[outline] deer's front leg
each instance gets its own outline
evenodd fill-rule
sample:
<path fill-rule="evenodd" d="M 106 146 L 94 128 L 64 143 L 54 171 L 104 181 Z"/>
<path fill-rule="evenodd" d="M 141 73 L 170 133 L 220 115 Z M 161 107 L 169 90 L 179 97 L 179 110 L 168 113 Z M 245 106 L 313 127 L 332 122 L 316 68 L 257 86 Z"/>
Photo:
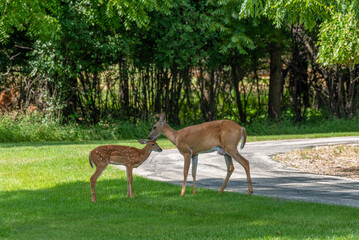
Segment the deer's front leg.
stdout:
<path fill-rule="evenodd" d="M 185 194 L 186 183 L 189 169 L 191 157 L 191 153 L 185 153 L 184 155 L 183 153 L 184 159 L 184 178 L 182 187 L 181 196 L 184 196 Z"/>
<path fill-rule="evenodd" d="M 132 174 L 133 168 L 132 166 L 126 166 L 127 180 L 127 196 L 132 198 L 134 197 L 133 192 L 132 184 L 133 182 L 133 178 Z"/>

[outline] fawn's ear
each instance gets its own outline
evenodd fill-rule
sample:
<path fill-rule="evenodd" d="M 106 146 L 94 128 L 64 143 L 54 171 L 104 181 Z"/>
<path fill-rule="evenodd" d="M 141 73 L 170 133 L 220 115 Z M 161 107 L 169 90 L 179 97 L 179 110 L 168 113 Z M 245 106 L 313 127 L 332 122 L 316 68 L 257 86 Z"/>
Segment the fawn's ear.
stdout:
<path fill-rule="evenodd" d="M 148 142 L 142 139 L 138 139 L 137 141 L 141 144 L 146 144 Z"/>
<path fill-rule="evenodd" d="M 163 113 L 161 113 L 159 121 L 162 122 L 166 122 L 166 115 L 163 111 Z"/>

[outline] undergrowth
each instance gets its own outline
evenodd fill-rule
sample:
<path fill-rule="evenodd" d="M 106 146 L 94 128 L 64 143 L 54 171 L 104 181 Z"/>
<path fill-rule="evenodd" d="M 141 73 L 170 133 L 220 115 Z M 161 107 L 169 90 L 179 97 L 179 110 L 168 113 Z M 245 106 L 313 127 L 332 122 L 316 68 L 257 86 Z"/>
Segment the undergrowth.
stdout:
<path fill-rule="evenodd" d="M 4 143 L 9 142 L 26 142 L 71 141 L 87 141 L 110 140 L 118 140 L 142 138 L 146 138 L 151 129 L 154 122 L 146 121 L 134 123 L 127 121 L 116 121 L 102 122 L 95 124 L 78 124 L 74 122 L 66 124 L 62 124 L 58 121 L 50 121 L 38 116 L 25 116 L 14 118 L 5 115 L 0 118 L 0 142 Z M 248 136 L 255 136 L 292 135 L 324 133 L 340 133 L 342 134 L 359 132 L 359 123 L 356 118 L 348 119 L 339 119 L 333 118 L 325 119 L 323 118 L 314 120 L 297 123 L 287 119 L 276 122 L 263 119 L 247 124 L 240 124 L 246 127 Z M 176 129 L 180 129 L 186 126 L 172 126 Z"/>

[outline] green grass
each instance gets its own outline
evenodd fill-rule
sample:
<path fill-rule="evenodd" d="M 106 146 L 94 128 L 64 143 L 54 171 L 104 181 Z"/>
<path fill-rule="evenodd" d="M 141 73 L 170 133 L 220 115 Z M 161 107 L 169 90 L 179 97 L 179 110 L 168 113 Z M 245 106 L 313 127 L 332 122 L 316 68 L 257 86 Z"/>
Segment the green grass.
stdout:
<path fill-rule="evenodd" d="M 75 123 L 71 123 L 66 125 L 62 125 L 58 122 L 50 121 L 38 116 L 24 116 L 15 120 L 5 115 L 0 117 L 0 143 L 13 142 L 17 142 L 66 141 L 112 140 L 142 138 L 146 138 L 152 127 L 153 123 L 143 122 L 136 124 L 125 121 L 121 121 L 110 123 L 99 123 L 94 125 L 86 124 L 80 125 Z"/>
<path fill-rule="evenodd" d="M 225 192 L 220 195 L 215 191 L 199 189 L 197 196 L 190 194 L 192 188 L 188 187 L 186 197 L 180 197 L 180 187 L 169 184 L 152 181 L 139 177 L 134 178 L 135 199 L 128 199 L 126 195 L 126 174 L 112 166 L 107 168 L 98 181 L 96 192 L 98 201 L 95 205 L 91 201 L 89 177 L 94 173 L 88 162 L 88 152 L 101 143 L 82 144 L 58 143 L 42 144 L 21 143 L 23 144 L 0 144 L 0 239 L 174 239 L 359 239 L 359 209 L 348 207 L 299 202 L 284 201 L 271 198 Z M 140 146 L 133 141 L 120 142 L 125 145 Z"/>
<path fill-rule="evenodd" d="M 346 136 L 359 136 L 359 132 L 332 132 L 330 133 L 319 133 L 299 134 L 287 134 L 273 135 L 253 136 L 248 136 L 247 141 L 247 142 L 260 141 L 278 140 L 295 139 L 317 138 L 341 137 Z"/>

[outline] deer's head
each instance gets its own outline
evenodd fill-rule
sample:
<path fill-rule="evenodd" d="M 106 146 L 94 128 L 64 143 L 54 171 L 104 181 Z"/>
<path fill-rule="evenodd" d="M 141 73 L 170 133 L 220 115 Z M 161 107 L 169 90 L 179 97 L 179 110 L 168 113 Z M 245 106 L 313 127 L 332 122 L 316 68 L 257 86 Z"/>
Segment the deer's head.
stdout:
<path fill-rule="evenodd" d="M 156 139 L 157 138 L 162 134 L 164 133 L 164 129 L 163 131 L 164 126 L 166 123 L 166 117 L 165 113 L 162 113 L 158 122 L 153 126 L 152 130 L 149 135 L 148 138 L 150 140 Z"/>

